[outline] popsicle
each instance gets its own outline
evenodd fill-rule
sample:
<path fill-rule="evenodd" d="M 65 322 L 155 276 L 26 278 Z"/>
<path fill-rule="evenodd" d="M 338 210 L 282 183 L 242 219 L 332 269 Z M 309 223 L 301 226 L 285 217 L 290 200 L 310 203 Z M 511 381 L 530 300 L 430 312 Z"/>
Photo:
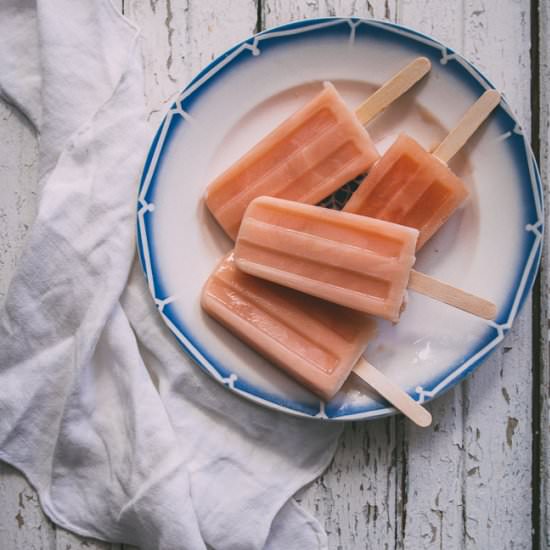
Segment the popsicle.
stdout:
<path fill-rule="evenodd" d="M 496 305 L 413 270 L 416 246 L 419 233 L 417 229 L 373 218 L 270 197 L 260 197 L 250 204 L 244 216 L 235 246 L 235 260 L 238 268 L 247 273 L 347 307 L 397 322 L 404 307 L 407 287 L 411 289 L 483 318 L 494 319 L 496 315 Z"/>
<path fill-rule="evenodd" d="M 268 282 L 246 274 L 236 269 L 233 254 L 229 253 L 221 262 L 205 284 L 201 298 L 203 309 L 242 340 L 298 381 L 325 400 L 332 399 L 352 371 L 418 424 L 426 427 L 431 421 L 431 415 L 398 386 L 364 359 L 361 354 L 376 332 L 376 322 L 372 318 L 357 312 Z"/>
<path fill-rule="evenodd" d="M 227 234 L 234 239 L 237 233 L 243 214 L 251 200 L 262 195 L 274 196 L 311 204 L 315 204 L 335 191 L 345 183 L 369 169 L 379 157 L 373 142 L 363 125 L 366 124 L 425 75 L 431 68 L 428 58 L 417 58 L 382 86 L 352 113 L 331 83 L 325 83 L 322 91 L 259 142 L 239 160 L 208 185 L 205 196 L 206 205 Z"/>
<path fill-rule="evenodd" d="M 500 94 L 494 90 L 487 90 L 466 113 L 459 123 L 431 154 L 410 137 L 402 133 L 398 138 L 374 166 L 344 207 L 344 211 L 381 219 L 401 224 L 418 229 L 420 233 L 417 244 L 417 249 L 421 248 L 447 220 L 458 207 L 462 205 L 469 195 L 467 187 L 448 167 L 447 163 L 461 148 L 500 102 Z"/>

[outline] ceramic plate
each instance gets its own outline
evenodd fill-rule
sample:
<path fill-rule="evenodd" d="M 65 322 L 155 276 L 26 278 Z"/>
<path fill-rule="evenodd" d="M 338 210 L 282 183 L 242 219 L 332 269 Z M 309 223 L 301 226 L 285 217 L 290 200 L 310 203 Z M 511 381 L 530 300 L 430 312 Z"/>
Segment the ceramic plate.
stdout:
<path fill-rule="evenodd" d="M 274 127 L 320 90 L 324 80 L 331 80 L 352 108 L 409 61 L 422 54 L 432 61 L 431 75 L 367 127 L 382 153 L 401 130 L 411 134 L 427 148 L 435 146 L 490 83 L 476 68 L 445 45 L 405 27 L 372 20 L 330 18 L 301 21 L 265 31 L 235 46 L 213 61 L 183 90 L 166 115 L 150 147 L 139 190 L 138 215 L 138 246 L 144 272 L 160 314 L 187 353 L 209 374 L 232 391 L 263 405 L 293 414 L 318 418 L 347 420 L 378 417 L 394 412 L 388 404 L 365 391 L 350 379 L 332 401 L 324 403 L 267 362 L 202 312 L 199 301 L 201 288 L 221 257 L 233 246 L 209 214 L 202 199 L 206 185 Z M 499 308 L 496 322 L 487 322 L 411 292 L 407 309 L 397 327 L 381 321 L 380 333 L 367 350 L 368 358 L 419 402 L 431 400 L 470 374 L 504 338 L 532 285 L 539 262 L 543 229 L 542 192 L 536 164 L 525 135 L 504 100 L 489 120 L 450 165 L 471 189 L 471 199 L 418 254 L 417 269 L 494 301 Z"/>

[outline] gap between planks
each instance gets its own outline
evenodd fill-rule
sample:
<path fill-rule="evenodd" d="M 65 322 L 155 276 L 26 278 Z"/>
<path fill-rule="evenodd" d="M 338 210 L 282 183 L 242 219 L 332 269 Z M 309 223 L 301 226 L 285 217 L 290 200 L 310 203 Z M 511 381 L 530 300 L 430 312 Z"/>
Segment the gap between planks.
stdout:
<path fill-rule="evenodd" d="M 541 383 L 543 377 L 544 361 L 543 357 L 544 353 L 543 346 L 544 341 L 542 324 L 545 319 L 542 314 L 544 310 L 543 302 L 544 298 L 542 290 L 545 273 L 546 256 L 544 253 L 540 270 L 535 280 L 533 289 L 532 312 L 533 319 L 532 360 L 532 465 L 532 507 L 531 511 L 532 521 L 532 539 L 531 543 L 533 550 L 541 550 L 541 514 L 543 491 L 541 486 L 542 478 L 541 450 L 542 410 L 543 389 Z M 539 165 L 541 160 L 540 107 L 540 50 L 539 46 L 540 34 L 540 11 L 539 0 L 531 0 L 530 11 L 531 23 L 530 27 L 531 43 L 530 53 L 531 69 L 531 146 Z"/>

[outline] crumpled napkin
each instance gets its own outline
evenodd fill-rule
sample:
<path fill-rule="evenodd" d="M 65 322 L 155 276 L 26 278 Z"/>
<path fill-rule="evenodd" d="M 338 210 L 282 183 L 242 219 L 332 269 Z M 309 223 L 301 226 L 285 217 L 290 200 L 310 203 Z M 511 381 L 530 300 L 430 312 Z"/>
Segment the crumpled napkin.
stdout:
<path fill-rule="evenodd" d="M 309 549 L 326 547 L 326 538 L 318 523 L 291 499 L 295 491 L 324 471 L 334 452 L 341 426 L 293 418 L 261 408 L 239 398 L 212 381 L 185 357 L 175 340 L 160 320 L 138 269 L 133 270 L 136 187 L 152 131 L 146 124 L 138 30 L 120 15 L 108 0 L 1 0 L 0 5 L 0 94 L 24 113 L 37 131 L 40 151 L 39 186 L 41 194 L 38 213 L 0 313 L 0 458 L 21 470 L 38 491 L 44 511 L 54 522 L 83 535 L 140 545 L 143 550 L 204 549 L 206 543 L 216 549 Z"/>

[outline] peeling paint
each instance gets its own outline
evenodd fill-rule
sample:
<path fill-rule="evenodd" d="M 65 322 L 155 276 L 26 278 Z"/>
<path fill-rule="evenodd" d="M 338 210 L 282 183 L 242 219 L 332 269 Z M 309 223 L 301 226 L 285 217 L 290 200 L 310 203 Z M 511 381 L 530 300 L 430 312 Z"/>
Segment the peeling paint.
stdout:
<path fill-rule="evenodd" d="M 166 16 L 164 22 L 164 24 L 167 30 L 167 37 L 169 50 L 169 54 L 166 61 L 167 75 L 170 80 L 175 83 L 176 79 L 171 75 L 170 71 L 172 67 L 173 61 L 173 34 L 175 30 L 172 26 L 173 14 L 171 0 L 166 0 Z"/>
<path fill-rule="evenodd" d="M 430 523 L 429 525 L 431 530 L 431 538 L 430 543 L 434 543 L 437 537 L 437 533 L 438 531 L 437 527 Z"/>
<path fill-rule="evenodd" d="M 18 527 L 20 530 L 25 524 L 25 522 L 20 509 L 15 517 Z"/>
<path fill-rule="evenodd" d="M 507 444 L 511 449 L 512 445 L 512 442 L 516 427 L 518 426 L 519 422 L 517 418 L 513 417 L 508 417 L 506 429 L 506 440 Z"/>
<path fill-rule="evenodd" d="M 389 4 L 389 0 L 385 0 L 384 5 L 384 18 L 389 19 L 390 19 L 391 14 Z"/>
<path fill-rule="evenodd" d="M 503 346 L 502 353 L 494 353 L 493 380 L 479 378 L 485 392 L 477 392 L 480 402 L 456 399 L 452 410 L 439 409 L 439 417 L 433 429 L 420 435 L 411 431 L 395 432 L 396 420 L 381 420 L 382 429 L 365 422 L 347 431 L 347 437 L 328 472 L 305 491 L 302 500 L 324 522 L 329 538 L 329 548 L 406 548 L 421 548 L 432 538 L 434 548 L 485 548 L 489 539 L 495 548 L 503 547 L 502 540 L 513 530 L 515 547 L 528 547 L 530 542 L 515 502 L 501 505 L 509 491 L 517 491 L 518 499 L 522 504 L 529 489 L 522 479 L 524 464 L 518 460 L 520 444 L 516 426 L 526 418 L 517 412 L 526 384 L 519 374 L 510 376 L 510 370 L 524 350 L 526 330 L 520 324 L 506 339 L 514 345 Z M 516 11 L 517 1 L 493 8 L 486 0 L 475 1 L 475 6 L 486 7 L 496 41 L 505 39 L 522 50 L 514 63 L 507 59 L 505 46 L 499 49 L 499 56 L 487 41 L 487 31 L 470 20 L 483 14 L 483 9 L 471 10 L 472 3 L 457 3 L 456 13 L 451 3 L 406 0 L 398 3 L 401 22 L 427 32 L 431 30 L 440 38 L 466 55 L 490 66 L 489 76 L 509 91 L 514 108 L 528 112 L 521 98 L 528 96 L 529 80 L 524 64 L 529 62 L 527 41 L 522 25 L 529 26 L 528 13 Z M 190 64 L 196 54 L 191 47 L 196 27 L 211 23 L 205 17 L 198 21 L 180 18 L 183 3 L 168 2 L 166 15 L 160 0 L 126 0 L 127 9 L 138 6 L 144 22 L 165 40 L 168 33 L 169 56 L 162 43 L 159 67 L 150 62 L 146 69 L 151 83 L 148 98 L 152 109 L 160 105 L 167 81 L 175 82 L 173 73 L 179 68 L 178 33 L 186 21 L 186 64 Z M 334 12 L 334 6 L 352 6 L 351 14 L 390 18 L 390 0 L 347 3 L 281 0 L 261 0 L 262 12 L 269 15 L 267 26 L 314 15 L 322 16 Z M 23 503 L 33 500 L 32 495 L 12 491 L 8 521 L 16 532 L 13 507 L 18 501 L 22 520 Z M 430 505 L 434 500 L 434 487 L 439 487 L 434 512 L 447 511 L 444 524 L 439 527 L 428 522 Z M 493 431 L 472 405 L 491 415 L 501 413 Z M 35 498 L 25 512 L 27 530 L 36 524 L 30 510 L 38 504 Z M 369 497 L 370 521 L 366 523 L 359 511 Z M 244 37 L 254 21 L 243 21 L 240 31 Z M 432 465 L 423 479 L 419 471 L 422 465 Z M 516 353 L 506 356 L 507 366 L 504 370 L 502 356 L 515 348 Z M 463 436 L 467 437 L 468 445 L 452 443 Z M 502 492 L 496 489 L 503 476 L 507 476 Z M 18 251 L 16 242 L 10 245 L 10 255 Z M 211 58 L 214 52 L 204 51 L 202 59 Z M 513 66 L 513 72 L 507 70 L 502 59 Z M 374 526 L 375 507 L 380 521 Z M 520 84 L 507 77 L 514 73 Z M 59 536 L 57 548 L 65 548 Z M 22 210 L 28 211 L 30 206 L 23 203 Z M 502 445 L 505 457 L 498 456 Z M 501 10 L 501 18 L 491 16 Z M 494 398 L 494 408 L 486 403 Z M 39 528 L 48 529 L 45 520 Z M 491 62 L 485 50 L 496 60 Z M 161 74 L 151 73 L 155 67 Z M 502 382 L 497 379 L 499 368 Z M 507 426 L 502 429 L 508 414 Z M 478 513 L 479 521 L 473 519 Z"/>

